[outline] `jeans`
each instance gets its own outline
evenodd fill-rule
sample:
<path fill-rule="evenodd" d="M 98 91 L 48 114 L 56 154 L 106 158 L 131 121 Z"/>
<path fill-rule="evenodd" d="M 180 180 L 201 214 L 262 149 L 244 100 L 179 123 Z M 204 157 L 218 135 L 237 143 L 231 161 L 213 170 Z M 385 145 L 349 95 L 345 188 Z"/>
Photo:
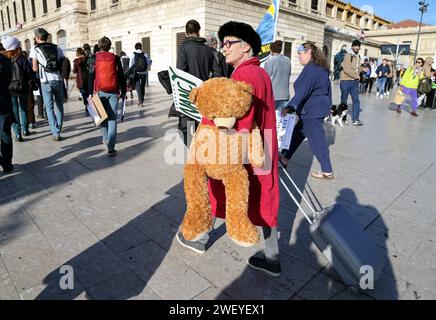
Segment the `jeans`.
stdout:
<path fill-rule="evenodd" d="M 146 75 L 138 75 L 136 80 L 135 83 L 135 89 L 137 92 L 138 98 L 138 102 L 142 104 L 144 101 L 145 90 L 146 80 Z"/>
<path fill-rule="evenodd" d="M 11 135 L 12 117 L 13 117 L 12 113 L 8 114 L 3 114 L 5 115 L 0 114 L 0 145 L 1 143 L 0 152 L 0 164 L 3 168 L 10 167 L 12 163 L 13 147 L 13 141 Z"/>
<path fill-rule="evenodd" d="M 41 89 L 44 105 L 46 112 L 51 131 L 53 136 L 57 137 L 60 135 L 63 123 L 64 110 L 63 107 L 63 95 L 64 85 L 63 81 L 50 81 L 47 83 L 41 83 Z"/>
<path fill-rule="evenodd" d="M 359 84 L 358 80 L 342 80 L 341 82 L 340 80 L 341 99 L 341 103 L 346 104 L 347 104 L 348 97 L 349 93 L 351 95 L 353 107 L 352 108 L 352 121 L 359 121 L 360 111 L 359 88 L 358 89 Z"/>
<path fill-rule="evenodd" d="M 101 130 L 103 137 L 104 143 L 107 143 L 108 151 L 115 150 L 116 137 L 117 131 L 117 111 L 119 99 L 117 93 L 107 93 L 99 90 L 98 96 L 99 96 L 107 114 L 108 114 L 108 119 L 104 121 L 101 125 Z"/>
<path fill-rule="evenodd" d="M 12 126 L 14 130 L 16 136 L 18 137 L 22 135 L 22 132 L 28 132 L 29 128 L 28 122 L 27 119 L 27 96 L 12 96 L 12 98 L 13 112 L 17 121 L 17 122 L 13 123 Z"/>
<path fill-rule="evenodd" d="M 388 78 L 384 77 L 382 78 L 378 78 L 377 83 L 377 88 L 380 95 L 384 95 L 385 94 L 385 90 L 387 79 Z"/>

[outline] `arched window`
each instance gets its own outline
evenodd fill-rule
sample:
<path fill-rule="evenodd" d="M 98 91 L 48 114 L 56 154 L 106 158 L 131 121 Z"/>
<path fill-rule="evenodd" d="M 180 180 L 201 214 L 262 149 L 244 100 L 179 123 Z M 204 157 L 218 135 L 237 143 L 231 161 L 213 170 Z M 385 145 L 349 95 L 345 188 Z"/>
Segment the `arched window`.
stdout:
<path fill-rule="evenodd" d="M 57 45 L 64 50 L 66 49 L 67 39 L 66 33 L 65 30 L 59 30 L 57 33 Z"/>
<path fill-rule="evenodd" d="M 30 52 L 31 47 L 31 43 L 29 39 L 26 39 L 24 42 L 24 47 L 25 51 Z"/>

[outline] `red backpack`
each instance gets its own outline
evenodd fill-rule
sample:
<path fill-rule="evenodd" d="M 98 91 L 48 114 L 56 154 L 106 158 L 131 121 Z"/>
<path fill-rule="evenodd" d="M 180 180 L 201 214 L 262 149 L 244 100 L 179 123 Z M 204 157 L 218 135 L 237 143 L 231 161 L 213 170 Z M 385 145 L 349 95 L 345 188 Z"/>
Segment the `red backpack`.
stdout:
<path fill-rule="evenodd" d="M 117 70 L 116 57 L 113 53 L 107 52 L 96 52 L 95 75 L 95 85 L 94 90 L 98 92 L 98 91 L 102 91 L 110 93 L 114 93 L 118 91 Z"/>

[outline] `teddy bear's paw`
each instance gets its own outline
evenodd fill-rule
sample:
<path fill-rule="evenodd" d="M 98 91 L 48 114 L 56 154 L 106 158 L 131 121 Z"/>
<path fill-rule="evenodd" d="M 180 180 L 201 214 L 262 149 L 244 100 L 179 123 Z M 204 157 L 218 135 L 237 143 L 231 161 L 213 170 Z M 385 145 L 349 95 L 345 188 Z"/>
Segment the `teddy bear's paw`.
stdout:
<path fill-rule="evenodd" d="M 198 241 L 207 233 L 212 229 L 212 219 L 209 212 L 207 215 L 197 214 L 197 212 L 188 210 L 185 214 L 182 224 L 180 229 L 184 238 L 189 241 Z"/>
<path fill-rule="evenodd" d="M 256 229 L 254 229 L 254 232 L 250 234 L 239 235 L 237 236 L 233 235 L 230 233 L 228 233 L 229 238 L 238 245 L 242 247 L 250 247 L 256 244 L 259 240 L 259 235 Z"/>

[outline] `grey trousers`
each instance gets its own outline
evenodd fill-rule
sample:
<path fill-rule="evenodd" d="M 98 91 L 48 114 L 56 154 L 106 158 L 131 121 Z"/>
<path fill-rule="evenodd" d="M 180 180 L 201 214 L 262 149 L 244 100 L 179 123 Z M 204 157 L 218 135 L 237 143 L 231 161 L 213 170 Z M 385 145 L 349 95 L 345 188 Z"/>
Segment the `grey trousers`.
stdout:
<path fill-rule="evenodd" d="M 280 262 L 279 250 L 278 239 L 277 227 L 262 227 L 264 242 L 265 246 L 264 251 L 264 255 L 267 261 L 268 262 L 274 264 L 279 264 Z M 203 244 L 206 245 L 210 238 L 209 233 L 207 233 L 198 241 Z M 213 230 L 216 220 L 215 216 L 212 221 L 212 230 Z"/>

